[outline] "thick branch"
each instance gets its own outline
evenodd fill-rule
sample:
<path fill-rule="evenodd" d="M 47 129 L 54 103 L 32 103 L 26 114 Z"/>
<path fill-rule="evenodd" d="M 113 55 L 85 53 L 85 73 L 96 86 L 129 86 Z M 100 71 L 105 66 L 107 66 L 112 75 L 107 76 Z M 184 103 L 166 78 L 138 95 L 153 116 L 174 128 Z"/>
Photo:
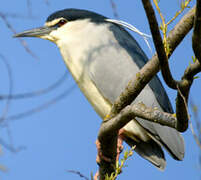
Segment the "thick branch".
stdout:
<path fill-rule="evenodd" d="M 129 105 L 122 110 L 119 114 L 110 120 L 109 121 L 105 121 L 103 122 L 99 132 L 99 138 L 101 139 L 105 137 L 102 137 L 110 134 L 113 132 L 117 132 L 128 123 L 128 122 L 136 117 L 144 119 L 155 123 L 159 123 L 159 124 L 168 126 L 174 128 L 176 127 L 176 119 L 172 114 L 164 112 L 161 111 L 156 108 L 152 108 L 146 107 L 146 105 L 141 102 L 140 103 Z"/>
<path fill-rule="evenodd" d="M 99 172 L 100 179 L 104 179 L 106 173 L 110 174 L 115 171 L 116 156 L 117 152 L 116 151 L 117 144 L 116 143 L 119 129 L 123 128 L 127 123 L 136 117 L 142 118 L 146 120 L 168 126 L 174 128 L 176 128 L 177 119 L 171 114 L 164 112 L 162 112 L 155 108 L 155 109 L 150 108 L 146 107 L 143 103 L 140 103 L 136 104 L 130 105 L 126 107 L 116 116 L 112 119 L 108 121 L 103 122 L 99 131 L 98 139 L 101 145 L 102 153 L 102 155 L 112 160 L 109 163 L 101 159 Z"/>
<path fill-rule="evenodd" d="M 192 38 L 193 48 L 193 49 L 196 57 L 199 61 L 201 65 L 201 42 L 200 44 L 201 40 L 201 0 L 197 0 L 196 6 L 196 10 L 194 22 L 194 29 Z"/>

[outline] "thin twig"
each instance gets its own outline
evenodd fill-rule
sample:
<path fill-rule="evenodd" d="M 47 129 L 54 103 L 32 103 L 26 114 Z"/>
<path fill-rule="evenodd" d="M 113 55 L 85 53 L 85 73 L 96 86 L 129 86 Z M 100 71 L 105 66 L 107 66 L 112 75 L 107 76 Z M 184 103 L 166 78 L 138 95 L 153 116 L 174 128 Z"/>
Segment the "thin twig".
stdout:
<path fill-rule="evenodd" d="M 182 5 L 180 10 L 176 12 L 173 18 L 169 20 L 166 24 L 168 25 L 172 23 L 182 12 L 186 9 L 191 1 L 192 0 L 187 0 L 189 1 L 184 1 L 186 2 Z M 182 1 L 182 3 L 183 3 L 183 2 Z"/>
<path fill-rule="evenodd" d="M 36 55 L 30 50 L 26 42 L 27 41 L 25 41 L 20 38 L 17 40 L 19 40 L 22 46 L 23 46 L 27 53 L 28 53 L 33 57 L 36 59 L 38 59 Z M 9 30 L 15 34 L 16 34 L 16 31 L 15 30 L 9 22 L 4 14 L 0 13 L 0 16 Z"/>
<path fill-rule="evenodd" d="M 114 1 L 112 0 L 110 0 L 110 2 L 113 12 L 114 17 L 117 19 L 119 19 L 119 14 L 118 14 L 116 5 Z"/>
<path fill-rule="evenodd" d="M 169 50 L 167 42 L 167 25 L 165 21 L 165 19 L 162 13 L 161 12 L 161 11 L 158 5 L 158 1 L 157 0 L 153 0 L 154 3 L 159 14 L 162 21 L 162 25 L 160 26 L 162 30 L 163 35 L 164 49 L 165 47 L 166 56 L 168 56 Z M 155 20 L 157 23 L 156 19 Z"/>
<path fill-rule="evenodd" d="M 5 57 L 1 54 L 0 53 L 0 57 L 5 66 L 7 70 L 8 75 L 9 83 L 8 95 L 10 96 L 12 94 L 13 88 L 13 82 L 12 71 L 10 65 Z M 0 120 L 1 118 L 0 123 L 2 123 L 6 117 L 8 113 L 10 105 L 11 105 L 11 103 L 10 99 L 7 99 L 5 107 L 2 114 L 0 118 Z"/>
<path fill-rule="evenodd" d="M 157 0 L 153 0 L 154 3 L 159 14 L 163 24 L 166 24 L 165 21 L 164 17 L 158 5 L 158 1 Z M 144 3 L 145 3 L 145 2 L 144 1 Z"/>
<path fill-rule="evenodd" d="M 6 118 L 9 111 L 9 109 L 11 105 L 11 99 L 7 99 L 6 104 L 3 110 L 2 114 L 0 118 L 0 123 L 1 125 L 3 121 L 6 125 L 7 134 L 10 142 L 10 146 L 14 147 L 13 146 L 13 139 L 11 133 L 9 124 L 4 122 Z M 5 66 L 7 70 L 9 82 L 9 87 L 8 94 L 11 95 L 13 90 L 13 83 L 12 70 L 9 63 L 8 62 L 8 61 L 5 56 L 4 57 L 1 53 L 0 56 L 0 57 Z"/>
<path fill-rule="evenodd" d="M 0 144 L 5 148 L 11 152 L 14 153 L 16 153 L 26 149 L 26 147 L 24 146 L 16 147 L 18 148 L 13 147 L 13 145 L 9 144 L 1 138 L 0 139 Z"/>
<path fill-rule="evenodd" d="M 27 2 L 27 6 L 29 17 L 32 17 L 32 8 L 31 1 L 29 0 L 25 1 Z"/>
<path fill-rule="evenodd" d="M 2 12 L 0 13 L 2 14 L 6 17 L 8 18 L 21 19 L 29 19 L 33 20 L 34 19 L 39 19 L 36 17 L 30 16 L 32 17 L 25 15 L 16 13 Z"/>
<path fill-rule="evenodd" d="M 190 122 L 190 128 L 196 143 L 201 150 L 201 142 L 200 142 L 198 137 L 195 132 L 191 121 Z"/>
<path fill-rule="evenodd" d="M 0 100 L 8 99 L 12 99 L 14 100 L 18 99 L 31 98 L 43 95 L 52 91 L 60 86 L 64 81 L 68 76 L 69 78 L 68 73 L 68 71 L 66 71 L 58 80 L 49 86 L 43 89 L 38 90 L 30 92 L 25 93 L 13 94 L 7 94 L 9 95 L 4 94 L 0 95 Z"/>
<path fill-rule="evenodd" d="M 200 149 L 201 151 L 201 123 L 199 121 L 198 112 L 197 108 L 194 103 L 192 99 L 191 97 L 190 103 L 192 111 L 194 115 L 194 119 L 196 124 L 196 128 L 198 133 L 198 136 L 194 130 L 193 125 L 191 120 L 190 122 L 190 128 L 193 136 L 195 140 L 195 141 Z"/>
<path fill-rule="evenodd" d="M 11 115 L 5 118 L 6 121 L 11 121 L 19 119 L 24 118 L 31 115 L 41 111 L 45 109 L 51 105 L 56 103 L 61 100 L 68 95 L 69 95 L 70 92 L 72 92 L 72 90 L 77 86 L 73 85 L 70 87 L 62 93 L 50 100 L 39 106 L 37 106 L 37 107 L 30 110 L 28 110 L 24 112 L 15 114 L 16 115 Z M 4 126 L 4 124 L 1 124 L 1 126 Z M 1 118 L 0 120 L 1 122 Z"/>
<path fill-rule="evenodd" d="M 68 170 L 66 171 L 77 175 L 80 176 L 80 177 L 86 179 L 84 180 L 89 180 L 89 178 L 88 178 L 81 173 L 81 172 L 73 170 Z"/>
<path fill-rule="evenodd" d="M 44 0 L 47 6 L 50 6 L 50 4 L 49 0 Z"/>

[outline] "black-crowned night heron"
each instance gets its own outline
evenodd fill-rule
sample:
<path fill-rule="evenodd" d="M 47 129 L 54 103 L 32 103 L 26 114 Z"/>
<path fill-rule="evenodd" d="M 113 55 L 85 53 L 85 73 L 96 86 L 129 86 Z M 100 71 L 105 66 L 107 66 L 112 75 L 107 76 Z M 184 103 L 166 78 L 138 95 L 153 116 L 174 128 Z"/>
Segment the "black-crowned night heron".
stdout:
<path fill-rule="evenodd" d="M 107 18 L 103 16 L 90 11 L 74 9 L 66 9 L 53 13 L 48 17 L 44 27 L 29 30 L 15 35 L 15 37 L 37 37 L 54 42 L 59 48 L 65 62 L 72 75 L 80 88 L 97 113 L 103 118 L 109 113 L 112 105 L 116 99 L 124 89 L 129 81 L 139 70 L 147 62 L 148 58 L 133 37 L 123 28 L 119 25 L 107 21 Z M 166 164 L 164 153 L 161 147 L 164 147 L 171 155 L 175 160 L 182 160 L 184 156 L 184 141 L 181 135 L 174 129 L 154 123 L 138 118 L 128 123 L 123 129 L 123 136 L 125 141 L 131 146 L 136 145 L 135 151 L 144 158 L 148 160 L 160 169 L 164 169 Z M 142 91 L 133 103 L 140 101 L 149 107 L 155 107 L 166 112 L 173 113 L 172 107 L 165 91 L 159 79 L 155 76 L 150 82 Z"/>

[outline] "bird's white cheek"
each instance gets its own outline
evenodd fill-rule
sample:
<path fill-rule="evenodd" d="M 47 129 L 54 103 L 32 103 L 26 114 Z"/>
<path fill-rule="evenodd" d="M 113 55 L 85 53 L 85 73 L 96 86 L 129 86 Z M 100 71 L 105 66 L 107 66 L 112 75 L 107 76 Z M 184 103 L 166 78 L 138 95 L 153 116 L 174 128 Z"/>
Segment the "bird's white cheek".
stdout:
<path fill-rule="evenodd" d="M 40 37 L 40 38 L 51 41 L 52 42 L 57 43 L 57 42 L 59 39 L 58 33 L 55 31 L 53 31 L 47 35 L 44 35 Z"/>
<path fill-rule="evenodd" d="M 44 36 L 40 36 L 40 38 L 51 41 L 55 43 L 55 41 L 54 37 L 53 37 L 49 35 L 42 35 Z"/>

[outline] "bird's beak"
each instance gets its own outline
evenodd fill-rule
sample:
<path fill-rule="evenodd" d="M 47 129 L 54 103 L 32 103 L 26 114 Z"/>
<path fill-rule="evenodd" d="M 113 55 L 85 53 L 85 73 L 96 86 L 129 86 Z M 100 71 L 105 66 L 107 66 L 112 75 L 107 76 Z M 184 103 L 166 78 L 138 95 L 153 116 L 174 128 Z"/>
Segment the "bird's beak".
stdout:
<path fill-rule="evenodd" d="M 25 31 L 14 35 L 13 37 L 42 37 L 48 35 L 51 31 L 55 29 L 55 27 L 51 27 L 45 26 L 44 27 L 34 28 L 36 29 L 27 30 Z"/>

